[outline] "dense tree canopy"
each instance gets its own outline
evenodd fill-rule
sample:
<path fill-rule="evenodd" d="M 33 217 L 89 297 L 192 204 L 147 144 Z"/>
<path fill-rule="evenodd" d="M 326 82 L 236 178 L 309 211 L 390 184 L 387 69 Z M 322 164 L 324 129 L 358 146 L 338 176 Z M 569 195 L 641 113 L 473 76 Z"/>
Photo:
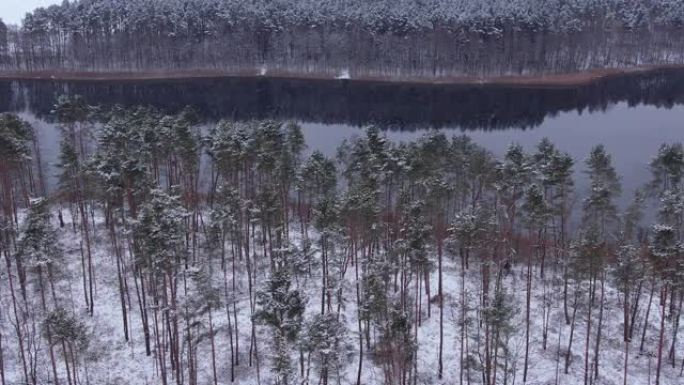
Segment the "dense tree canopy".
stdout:
<path fill-rule="evenodd" d="M 23 30 L 30 33 L 106 31 L 133 31 L 148 32 L 152 30 L 171 36 L 208 36 L 221 33 L 226 30 L 243 28 L 274 31 L 325 26 L 347 29 L 363 28 L 378 33 L 405 33 L 416 30 L 431 29 L 441 25 L 456 30 L 471 30 L 491 34 L 499 33 L 502 29 L 579 31 L 599 23 L 606 28 L 636 28 L 675 25 L 679 26 L 684 19 L 684 4 L 676 0 L 658 0 L 647 2 L 624 0 L 431 0 L 424 1 L 408 0 L 391 1 L 387 0 L 364 1 L 360 0 L 324 1 L 306 0 L 259 0 L 247 2 L 235 0 L 77 0 L 34 10 L 23 19 Z"/>
<path fill-rule="evenodd" d="M 248 2 L 237 0 L 79 0 L 37 9 L 27 14 L 19 27 L 12 29 L 8 37 L 11 59 L 5 61 L 4 68 L 28 70 L 62 69 L 73 70 L 179 70 L 284 71 L 335 74 L 446 76 L 456 74 L 555 72 L 607 66 L 670 63 L 680 59 L 682 47 L 675 37 L 684 19 L 684 3 L 677 0 L 636 1 L 628 0 L 399 0 L 360 0 L 324 1 L 258 0 Z M 3 46 L 0 28 L 0 55 Z"/>
<path fill-rule="evenodd" d="M 199 123 L 189 107 L 173 115 L 150 107 L 92 107 L 79 97 L 58 97 L 52 111 L 61 136 L 58 194 L 39 190 L 42 162 L 32 126 L 14 114 L 0 114 L 0 275 L 0 338 L 0 379 L 8 383 L 108 383 L 116 371 L 116 383 L 135 383 L 138 377 L 161 385 L 245 382 L 282 385 L 335 383 L 405 385 L 420 382 L 496 385 L 523 381 L 596 384 L 641 383 L 670 384 L 683 372 L 681 320 L 684 287 L 684 151 L 680 143 L 664 143 L 648 166 L 652 175 L 625 210 L 617 202 L 623 190 L 610 153 L 600 144 L 593 147 L 584 162 L 574 159 L 546 138 L 530 149 L 513 143 L 500 158 L 467 137 L 431 131 L 408 142 L 394 142 L 373 126 L 340 143 L 336 157 L 306 151 L 305 131 L 295 122 L 266 120 Z M 587 174 L 588 187 L 574 186 L 575 168 Z"/>

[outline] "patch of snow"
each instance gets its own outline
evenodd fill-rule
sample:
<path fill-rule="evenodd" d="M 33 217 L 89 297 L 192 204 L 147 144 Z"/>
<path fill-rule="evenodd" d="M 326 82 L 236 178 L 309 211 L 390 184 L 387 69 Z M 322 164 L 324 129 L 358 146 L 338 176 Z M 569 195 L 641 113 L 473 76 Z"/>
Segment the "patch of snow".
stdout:
<path fill-rule="evenodd" d="M 340 80 L 347 79 L 351 79 L 350 72 L 348 69 L 343 69 L 337 77 L 336 75 L 336 79 Z"/>

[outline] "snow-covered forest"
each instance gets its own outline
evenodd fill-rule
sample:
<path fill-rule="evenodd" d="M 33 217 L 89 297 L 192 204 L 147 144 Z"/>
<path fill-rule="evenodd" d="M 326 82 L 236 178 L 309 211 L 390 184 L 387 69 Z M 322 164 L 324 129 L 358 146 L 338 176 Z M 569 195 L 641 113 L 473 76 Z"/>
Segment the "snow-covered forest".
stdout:
<path fill-rule="evenodd" d="M 29 12 L 18 27 L 0 24 L 0 68 L 17 71 L 63 70 L 76 71 L 170 71 L 214 70 L 235 72 L 315 74 L 330 76 L 419 76 L 442 77 L 468 75 L 533 74 L 567 72 L 599 68 L 681 63 L 684 49 L 680 36 L 684 13 L 684 1 L 675 0 L 371 0 L 74 0 Z"/>
<path fill-rule="evenodd" d="M 681 143 L 664 144 L 649 164 L 651 175 L 624 210 L 615 203 L 622 193 L 620 180 L 604 147 L 598 143 L 584 159 L 574 159 L 545 139 L 529 152 L 514 143 L 500 159 L 464 136 L 429 133 L 413 143 L 393 143 L 373 126 L 341 144 L 334 159 L 315 151 L 308 157 L 300 126 L 292 122 L 265 121 L 205 123 L 190 108 L 173 115 L 145 107 L 90 107 L 82 97 L 59 97 L 51 115 L 62 131 L 56 185 L 50 188 L 33 126 L 12 113 L 0 114 L 0 252 L 0 384 L 384 384 L 680 384 L 684 367 L 684 344 L 679 334 L 684 292 L 684 150 Z M 581 192 L 572 183 L 575 168 L 587 173 L 591 188 Z"/>

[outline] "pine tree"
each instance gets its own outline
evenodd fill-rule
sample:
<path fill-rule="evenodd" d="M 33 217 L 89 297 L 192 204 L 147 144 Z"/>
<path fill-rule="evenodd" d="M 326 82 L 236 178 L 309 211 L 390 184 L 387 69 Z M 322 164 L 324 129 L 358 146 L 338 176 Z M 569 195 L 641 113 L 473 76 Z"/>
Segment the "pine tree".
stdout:
<path fill-rule="evenodd" d="M 684 182 L 684 148 L 681 143 L 675 143 L 673 144 L 665 144 L 661 146 L 657 154 L 651 162 L 650 166 L 653 178 L 649 186 L 652 192 L 656 193 L 662 193 L 671 190 L 679 190 Z"/>
<path fill-rule="evenodd" d="M 679 240 L 677 230 L 671 226 L 659 224 L 652 227 L 653 237 L 650 249 L 651 254 L 655 268 L 662 280 L 660 294 L 660 305 L 661 309 L 660 318 L 660 328 L 658 346 L 656 376 L 655 383 L 659 385 L 663 359 L 665 324 L 667 301 L 670 289 L 673 283 L 678 281 L 677 273 L 681 266 L 681 256 L 684 251 L 684 248 Z"/>
<path fill-rule="evenodd" d="M 633 295 L 634 288 L 641 281 L 644 274 L 641 263 L 638 258 L 639 254 L 638 248 L 630 244 L 621 246 L 618 256 L 617 264 L 612 268 L 612 275 L 617 288 L 622 293 L 623 309 L 623 341 L 625 345 L 623 380 L 625 385 L 628 384 L 628 366 L 629 348 L 631 341 L 631 307 L 630 300 Z"/>
<path fill-rule="evenodd" d="M 125 209 L 127 214 L 128 218 L 136 218 L 138 214 L 138 206 L 152 187 L 154 181 L 152 169 L 153 159 L 153 151 L 155 139 L 154 130 L 150 128 L 151 122 L 156 119 L 149 110 L 142 108 L 130 109 L 116 108 L 107 115 L 107 119 L 97 132 L 96 139 L 98 147 L 90 163 L 90 168 L 102 188 L 105 195 L 114 207 Z"/>
<path fill-rule="evenodd" d="M 163 308 L 164 326 L 171 337 L 169 355 L 172 367 L 176 369 L 175 377 L 180 377 L 181 357 L 181 344 L 179 316 L 182 314 L 179 307 L 179 273 L 183 266 L 188 267 L 188 254 L 186 242 L 186 225 L 187 212 L 183 207 L 177 196 L 172 196 L 159 189 L 150 190 L 149 200 L 142 205 L 137 219 L 132 231 L 133 235 L 136 276 L 136 287 L 147 354 L 151 355 L 151 337 L 147 301 L 151 300 L 153 304 L 153 320 L 156 325 L 158 317 L 157 312 L 159 308 Z M 157 350 L 165 351 L 166 347 L 156 346 Z M 159 340 L 155 338 L 155 343 L 159 345 Z"/>
<path fill-rule="evenodd" d="M 424 277 L 429 280 L 429 274 L 432 270 L 434 266 L 429 256 L 431 250 L 430 241 L 432 228 L 425 217 L 425 202 L 419 200 L 408 203 L 404 209 L 403 230 L 406 243 L 406 250 L 408 261 L 412 269 L 415 273 L 415 280 Z M 418 318 L 417 323 L 421 324 L 421 315 L 417 314 Z M 416 292 L 416 297 L 420 294 Z M 426 299 L 429 302 L 431 298 Z"/>
<path fill-rule="evenodd" d="M 328 384 L 329 377 L 333 376 L 336 380 L 341 380 L 342 371 L 348 362 L 351 345 L 347 342 L 348 334 L 344 320 L 340 314 L 330 313 L 324 314 L 317 314 L 308 324 L 306 331 L 302 337 L 305 351 L 308 353 L 319 371 L 320 379 L 320 383 L 324 385 Z"/>
<path fill-rule="evenodd" d="M 532 169 L 528 155 L 525 153 L 521 145 L 517 144 L 512 144 L 508 148 L 501 163 L 498 167 L 498 175 L 496 187 L 501 197 L 508 221 L 507 228 L 507 235 L 515 250 L 519 250 L 519 240 L 518 236 L 514 234 L 517 224 L 516 220 L 520 203 L 524 197 L 525 191 L 531 179 L 532 173 Z"/>
<path fill-rule="evenodd" d="M 60 344 L 62 348 L 63 359 L 69 384 L 78 383 L 78 369 L 81 359 L 80 354 L 84 353 L 88 347 L 89 342 L 88 333 L 85 325 L 81 322 L 72 314 L 63 308 L 58 308 L 48 314 L 43 323 L 43 330 L 46 335 L 50 337 L 54 344 Z"/>
<path fill-rule="evenodd" d="M 661 371 L 663 359 L 666 307 L 669 296 L 671 313 L 676 309 L 676 317 L 674 322 L 672 343 L 669 352 L 670 360 L 674 363 L 675 348 L 682 305 L 680 299 L 679 306 L 675 305 L 675 297 L 674 293 L 684 281 L 684 237 L 682 233 L 684 225 L 684 149 L 681 143 L 662 146 L 650 164 L 653 177 L 652 182 L 648 185 L 651 194 L 659 198 L 660 204 L 658 211 L 658 223 L 652 227 L 652 239 L 650 247 L 654 272 L 659 276 L 661 284 L 660 296 L 661 318 L 657 358 L 656 379 L 656 384 L 660 383 Z"/>
<path fill-rule="evenodd" d="M 524 221 L 530 232 L 535 242 L 534 247 L 534 255 L 536 260 L 543 260 L 546 252 L 546 237 L 545 232 L 551 211 L 546 201 L 542 190 L 537 184 L 533 184 L 526 192 L 525 201 L 522 207 L 525 215 Z M 525 357 L 523 373 L 523 381 L 527 381 L 529 353 L 530 329 L 532 286 L 533 281 L 532 274 L 532 254 L 528 253 L 527 263 L 526 284 L 526 340 Z M 547 330 L 544 327 L 544 335 Z"/>
<path fill-rule="evenodd" d="M 560 152 L 548 138 L 543 138 L 537 146 L 537 150 L 532 156 L 535 179 L 543 191 L 544 198 L 547 202 L 552 215 L 550 220 L 559 222 L 553 224 L 555 240 L 558 245 L 555 249 L 561 251 L 565 249 L 569 205 L 573 187 L 573 181 L 572 177 L 574 161 L 569 154 Z M 540 276 L 544 277 L 546 255 L 542 255 L 540 270 Z"/>
<path fill-rule="evenodd" d="M 320 151 L 315 151 L 300 168 L 296 183 L 296 188 L 299 194 L 298 204 L 299 218 L 301 225 L 301 231 L 305 239 L 308 239 L 308 232 L 314 207 L 322 200 L 326 200 L 335 195 L 337 184 L 336 166 L 334 161 L 326 157 Z"/>
<path fill-rule="evenodd" d="M 160 278 L 164 275 L 170 276 L 187 260 L 187 252 L 185 242 L 185 227 L 184 220 L 187 215 L 186 211 L 182 206 L 177 196 L 172 196 L 161 190 L 151 190 L 149 201 L 142 206 L 137 222 L 133 231 L 138 247 L 136 259 L 139 268 L 151 274 L 153 278 Z"/>
<path fill-rule="evenodd" d="M 321 286 L 321 314 L 324 314 L 326 307 L 330 312 L 332 305 L 331 301 L 332 295 L 332 289 L 329 284 L 330 276 L 330 256 L 333 246 L 331 240 L 338 228 L 339 209 L 334 195 L 328 195 L 317 201 L 314 207 L 314 226 L 319 234 L 319 243 L 321 254 L 322 281 Z"/>
<path fill-rule="evenodd" d="M 241 251 L 241 218 L 242 212 L 241 205 L 242 201 L 237 190 L 222 184 L 217 190 L 214 203 L 209 214 L 210 218 L 209 244 L 211 248 L 217 247 L 220 253 L 221 267 L 223 274 L 223 281 L 226 310 L 226 315 L 228 322 L 228 331 L 231 354 L 231 381 L 235 380 L 235 367 L 239 362 L 239 330 L 237 301 L 236 296 L 238 292 L 238 256 Z M 226 246 L 227 239 L 231 244 L 229 261 Z M 230 285 L 228 271 L 230 269 Z M 251 290 L 251 278 L 249 284 Z M 231 318 L 231 306 L 233 314 Z"/>
<path fill-rule="evenodd" d="M 378 330 L 379 337 L 374 349 L 376 360 L 383 368 L 385 383 L 392 384 L 404 384 L 408 382 L 408 377 L 414 362 L 417 347 L 413 333 L 412 317 L 409 311 L 403 308 L 398 298 L 386 298 L 386 309 L 373 320 Z M 412 374 L 416 376 L 417 372 Z"/>
<path fill-rule="evenodd" d="M 183 305 L 188 330 L 187 335 L 191 340 L 188 347 L 188 356 L 190 371 L 190 382 L 198 384 L 198 371 L 199 361 L 197 353 L 200 344 L 208 338 L 210 346 L 212 378 L 214 385 L 218 384 L 217 358 L 215 338 L 218 333 L 214 325 L 214 312 L 222 306 L 220 290 L 212 278 L 211 272 L 205 267 L 192 267 L 186 270 L 186 290 L 188 294 Z"/>
<path fill-rule="evenodd" d="M 27 284 L 31 284 L 39 294 L 41 311 L 46 315 L 56 308 L 60 307 L 65 298 L 55 289 L 66 273 L 64 268 L 65 262 L 64 252 L 57 232 L 50 222 L 51 217 L 49 203 L 46 198 L 39 198 L 31 201 L 31 205 L 24 221 L 16 248 L 15 259 L 27 268 Z M 58 381 L 54 348 L 55 341 L 50 330 L 50 325 L 45 325 L 45 334 L 49 347 L 50 360 L 55 381 Z M 64 365 L 70 365 L 66 361 Z"/>
<path fill-rule="evenodd" d="M 513 321 L 517 313 L 517 309 L 514 297 L 508 293 L 500 280 L 496 286 L 493 297 L 487 308 L 483 309 L 483 320 L 491 330 L 493 337 L 490 342 L 493 359 L 493 375 L 490 384 L 497 384 L 497 374 L 500 367 L 502 369 L 504 378 L 503 383 L 508 383 L 508 376 L 515 373 L 514 367 L 511 367 L 511 362 L 515 359 L 510 340 L 516 329 Z"/>
<path fill-rule="evenodd" d="M 587 326 L 584 357 L 584 382 L 588 383 L 590 379 L 589 366 L 589 353 L 592 324 L 593 307 L 595 299 L 596 282 L 600 273 L 605 269 L 605 244 L 601 237 L 601 231 L 596 223 L 590 223 L 581 230 L 576 239 L 570 245 L 570 253 L 569 270 L 573 277 L 575 282 L 573 309 L 570 325 L 570 334 L 565 363 L 565 373 L 569 370 L 575 325 L 575 321 L 582 291 L 582 282 L 588 282 L 588 287 L 586 291 L 587 299 Z"/>
<path fill-rule="evenodd" d="M 461 310 L 459 315 L 460 337 L 460 348 L 459 383 L 463 384 L 464 378 L 470 381 L 471 356 L 468 345 L 469 307 L 469 295 L 466 284 L 466 272 L 469 268 L 471 256 L 482 258 L 482 264 L 487 267 L 488 261 L 484 255 L 489 245 L 487 244 L 491 235 L 496 233 L 497 222 L 489 209 L 485 206 L 476 206 L 475 209 L 459 212 L 455 217 L 449 230 L 450 234 L 449 247 L 454 255 L 459 256 L 461 268 L 460 306 Z M 486 290 L 483 284 L 483 297 Z M 483 282 L 487 275 L 483 273 Z M 489 363 L 489 356 L 484 360 Z M 465 368 L 467 372 L 463 373 Z"/>
<path fill-rule="evenodd" d="M 49 201 L 44 198 L 32 199 L 27 217 L 24 221 L 16 249 L 16 258 L 22 260 L 27 269 L 39 275 L 48 274 L 51 278 L 58 274 L 64 262 L 63 252 L 57 231 L 56 232 L 50 221 Z"/>
<path fill-rule="evenodd" d="M 616 238 L 618 216 L 616 205 L 614 201 L 621 193 L 621 187 L 619 178 L 612 164 L 611 156 L 606 153 L 605 149 L 601 144 L 593 148 L 585 162 L 590 180 L 590 193 L 583 203 L 583 226 L 598 232 L 598 240 L 601 244 L 602 254 L 597 256 L 602 259 L 607 258 L 607 243 L 612 238 Z M 600 293 L 598 322 L 596 330 L 596 339 L 593 363 L 593 378 L 597 379 L 599 375 L 599 352 L 602 336 L 603 316 L 605 293 L 605 260 L 594 265 L 598 268 L 594 271 L 594 275 L 590 277 L 589 312 L 587 324 L 587 346 L 585 350 L 585 385 L 589 382 L 589 332 L 591 328 L 591 313 L 594 302 L 594 291 L 597 278 L 600 282 Z"/>
<path fill-rule="evenodd" d="M 606 153 L 605 149 L 602 145 L 598 145 L 591 150 L 590 155 L 585 162 L 587 168 L 586 172 L 590 179 L 590 191 L 588 196 L 583 203 L 583 222 L 587 225 L 594 225 L 600 233 L 601 239 L 606 240 L 609 238 L 611 229 L 610 226 L 615 224 L 617 217 L 617 208 L 614 201 L 621 193 L 621 187 L 618 176 L 612 165 L 612 161 L 611 156 Z"/>
<path fill-rule="evenodd" d="M 293 346 L 303 326 L 303 315 L 306 303 L 305 299 L 298 290 L 292 288 L 292 275 L 282 263 L 278 262 L 270 277 L 266 282 L 264 288 L 257 293 L 257 310 L 254 314 L 254 321 L 269 327 L 273 330 L 274 346 L 273 371 L 276 376 L 276 384 L 287 385 L 294 382 L 292 362 L 290 358 Z"/>
<path fill-rule="evenodd" d="M 12 200 L 12 194 L 17 194 L 26 206 L 30 196 L 33 192 L 32 167 L 33 152 L 32 145 L 35 139 L 34 128 L 28 123 L 21 119 L 17 115 L 8 113 L 0 113 L 0 156 L 2 179 L 2 194 L 3 218 L 9 224 L 15 224 L 19 221 L 15 216 L 14 204 L 20 203 L 19 198 Z"/>
<path fill-rule="evenodd" d="M 20 325 L 28 321 L 21 302 L 27 302 L 27 273 L 23 258 L 17 253 L 12 252 L 14 245 L 17 240 L 17 229 L 19 225 L 18 208 L 22 206 L 31 206 L 29 197 L 32 193 L 32 159 L 33 153 L 31 145 L 35 138 L 33 127 L 14 114 L 2 113 L 0 117 L 0 181 L 0 200 L 2 207 L 0 214 L 0 249 L 4 256 L 11 300 L 13 320 L 22 372 L 24 381 L 30 383 L 34 371 L 30 369 L 30 348 L 26 340 L 27 334 Z M 4 363 L 0 362 L 0 380 L 5 380 L 4 371 Z M 17 291 L 14 278 L 18 277 L 19 287 Z M 0 342 L 4 336 L 0 333 Z M 0 348 L 0 356 L 4 353 Z M 13 271 L 13 262 L 15 266 Z"/>

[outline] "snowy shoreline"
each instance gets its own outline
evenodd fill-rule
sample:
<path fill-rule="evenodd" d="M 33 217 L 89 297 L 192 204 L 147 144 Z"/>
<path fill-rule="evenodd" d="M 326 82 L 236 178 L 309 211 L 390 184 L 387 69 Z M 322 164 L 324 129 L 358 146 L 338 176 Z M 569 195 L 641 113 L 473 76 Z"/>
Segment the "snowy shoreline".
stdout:
<path fill-rule="evenodd" d="M 137 81 L 184 80 L 206 78 L 240 78 L 295 79 L 317 81 L 345 81 L 375 83 L 465 86 L 480 85 L 522 87 L 569 87 L 587 85 L 609 78 L 616 78 L 639 74 L 648 74 L 663 71 L 684 71 L 684 64 L 658 65 L 598 69 L 575 72 L 528 75 L 506 75 L 480 76 L 457 75 L 449 76 L 408 76 L 356 74 L 347 69 L 328 73 L 297 71 L 269 70 L 263 67 L 252 70 L 194 70 L 172 71 L 133 71 L 129 72 L 105 71 L 62 71 L 52 70 L 30 71 L 0 71 L 0 80 L 43 80 L 66 81 Z"/>

